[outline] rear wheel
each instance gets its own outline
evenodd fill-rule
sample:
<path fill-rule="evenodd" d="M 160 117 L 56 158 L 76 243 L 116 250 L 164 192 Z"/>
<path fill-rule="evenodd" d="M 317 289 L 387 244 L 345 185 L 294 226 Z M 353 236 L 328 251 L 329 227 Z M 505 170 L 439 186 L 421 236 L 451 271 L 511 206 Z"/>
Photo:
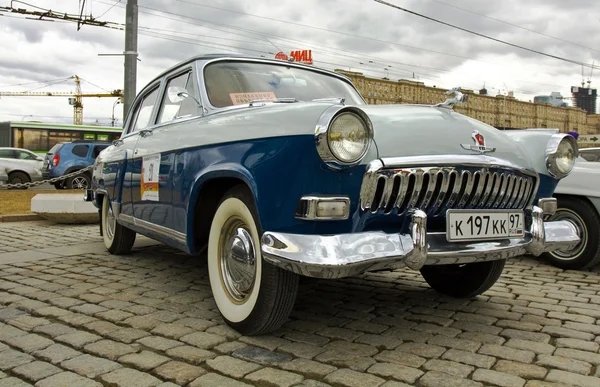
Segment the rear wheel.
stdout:
<path fill-rule="evenodd" d="M 129 253 L 135 241 L 136 233 L 132 230 L 118 223 L 114 214 L 109 200 L 107 196 L 105 196 L 102 202 L 102 218 L 103 240 L 106 248 L 111 254 L 120 255 Z"/>
<path fill-rule="evenodd" d="M 244 186 L 236 186 L 227 192 L 218 206 L 210 228 L 208 247 L 208 265 L 210 282 L 214 298 L 220 312 L 228 325 L 245 335 L 256 335 L 270 332 L 278 328 L 285 322 L 293 308 L 298 287 L 298 275 L 271 265 L 262 259 L 260 244 L 261 229 L 254 203 L 253 197 Z"/>
<path fill-rule="evenodd" d="M 85 189 L 89 188 L 91 180 L 90 176 L 86 173 L 85 173 L 69 178 L 64 185 L 69 189 L 76 190 L 85 190 Z"/>
<path fill-rule="evenodd" d="M 544 253 L 543 256 L 548 262 L 555 266 L 565 269 L 582 269 L 592 267 L 600 262 L 600 217 L 595 208 L 590 203 L 585 200 L 574 197 L 562 196 L 558 198 L 557 211 L 548 219 L 549 221 L 566 220 L 573 224 L 577 230 L 581 241 L 571 249 L 556 250 L 552 252 Z"/>
<path fill-rule="evenodd" d="M 502 272 L 505 264 L 505 260 L 496 260 L 494 261 L 480 262 L 464 264 L 440 265 L 425 266 L 421 269 L 421 273 L 425 280 L 433 289 L 442 294 L 457 298 L 470 298 L 485 292 L 495 284 Z"/>
<path fill-rule="evenodd" d="M 30 178 L 26 173 L 18 171 L 14 171 L 16 172 L 11 172 L 9 175 L 8 184 L 22 184 L 31 182 Z M 18 188 L 14 188 L 17 189 L 26 189 L 29 187 L 20 187 Z"/>
<path fill-rule="evenodd" d="M 61 190 L 66 189 L 64 185 L 64 181 L 58 181 L 60 182 L 53 183 L 53 185 L 57 190 Z"/>

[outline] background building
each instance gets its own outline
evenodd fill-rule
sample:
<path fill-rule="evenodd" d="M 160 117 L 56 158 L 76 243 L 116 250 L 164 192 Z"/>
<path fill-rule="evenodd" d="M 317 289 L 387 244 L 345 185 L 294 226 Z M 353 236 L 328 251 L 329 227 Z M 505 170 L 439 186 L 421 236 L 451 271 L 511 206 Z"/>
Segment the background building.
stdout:
<path fill-rule="evenodd" d="M 597 89 L 573 86 L 571 89 L 575 106 L 586 111 L 589 114 L 596 114 Z"/>
<path fill-rule="evenodd" d="M 516 100 L 510 91 L 507 95 L 487 96 L 487 90 L 482 89 L 480 94 L 476 94 L 471 90 L 462 89 L 463 93 L 470 94 L 465 104 L 455 105 L 454 110 L 500 129 L 553 128 L 557 128 L 564 133 L 572 131 L 582 134 L 591 134 L 600 133 L 598 125 L 588 124 L 587 112 L 577 107 L 559 107 L 553 106 L 549 103 L 535 103 Z M 367 77 L 363 73 L 336 69 L 335 71 L 349 77 L 369 104 L 435 104 L 447 100 L 446 89 L 427 86 L 422 82 L 402 79 L 397 81 Z"/>
<path fill-rule="evenodd" d="M 559 93 L 561 92 L 551 92 L 551 94 L 546 96 L 545 95 L 539 96 L 535 96 L 533 101 L 536 103 L 548 103 L 556 107 L 568 107 L 568 105 L 564 100 L 565 98 Z"/>

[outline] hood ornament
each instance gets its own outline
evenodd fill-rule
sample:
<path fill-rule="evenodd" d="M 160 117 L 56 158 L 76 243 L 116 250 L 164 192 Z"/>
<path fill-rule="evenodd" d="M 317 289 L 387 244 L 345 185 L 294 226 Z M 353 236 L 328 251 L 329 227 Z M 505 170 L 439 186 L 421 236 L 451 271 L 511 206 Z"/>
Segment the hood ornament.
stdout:
<path fill-rule="evenodd" d="M 445 94 L 448 95 L 454 94 L 454 96 L 452 97 L 447 98 L 445 102 L 434 105 L 437 107 L 443 107 L 452 109 L 455 104 L 460 103 L 464 103 L 468 100 L 468 95 L 464 94 L 460 91 L 460 87 L 454 87 L 446 92 Z"/>
<path fill-rule="evenodd" d="M 474 130 L 471 136 L 476 145 L 466 144 L 460 144 L 463 149 L 474 151 L 482 154 L 490 152 L 494 152 L 497 148 L 487 147 L 486 145 L 484 136 L 476 130 Z"/>

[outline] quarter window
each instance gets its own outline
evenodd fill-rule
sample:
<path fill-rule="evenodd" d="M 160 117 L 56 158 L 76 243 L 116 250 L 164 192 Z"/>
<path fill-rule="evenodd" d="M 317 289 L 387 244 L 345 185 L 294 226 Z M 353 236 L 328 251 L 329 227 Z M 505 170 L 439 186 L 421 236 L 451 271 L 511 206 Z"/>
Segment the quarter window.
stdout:
<path fill-rule="evenodd" d="M 3 149 L 5 150 L 0 150 L 0 158 L 14 158 L 12 150 L 8 149 Z"/>
<path fill-rule="evenodd" d="M 157 99 L 158 91 L 158 86 L 153 91 L 146 95 L 138 107 L 134 117 L 135 121 L 133 128 L 130 133 L 143 129 L 150 126 L 153 109 L 156 103 Z"/>
<path fill-rule="evenodd" d="M 19 151 L 18 153 L 19 159 L 28 160 L 36 160 L 37 158 L 36 156 L 30 153 L 22 151 Z"/>
<path fill-rule="evenodd" d="M 89 149 L 89 145 L 77 145 L 73 147 L 72 152 L 75 155 L 79 157 L 87 157 L 87 156 Z"/>
<path fill-rule="evenodd" d="M 197 109 L 193 84 L 193 80 L 191 76 L 191 72 L 187 72 L 169 80 L 164 95 L 161 107 L 158 123 L 162 123 L 169 122 L 181 117 L 197 115 Z M 176 88 L 182 88 L 186 90 L 190 97 L 180 100 L 180 98 L 174 90 Z"/>

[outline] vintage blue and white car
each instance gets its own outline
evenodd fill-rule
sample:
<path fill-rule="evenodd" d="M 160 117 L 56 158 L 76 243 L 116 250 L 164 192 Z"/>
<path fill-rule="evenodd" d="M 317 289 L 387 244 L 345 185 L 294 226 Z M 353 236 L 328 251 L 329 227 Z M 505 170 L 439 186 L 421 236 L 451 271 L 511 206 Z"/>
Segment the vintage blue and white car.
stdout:
<path fill-rule="evenodd" d="M 285 322 L 295 303 L 299 277 L 340 278 L 365 272 L 406 267 L 420 271 L 431 288 L 453 297 L 471 297 L 489 289 L 500 276 L 507 258 L 574 246 L 579 240 L 575 227 L 568 221 L 544 222 L 544 217 L 557 207 L 552 195 L 558 180 L 569 173 L 577 156 L 577 144 L 571 136 L 538 132 L 511 135 L 453 111 L 452 105 L 465 99 L 458 89 L 449 91 L 457 96 L 439 105 L 367 105 L 348 78 L 326 70 L 285 61 L 241 57 L 201 56 L 185 61 L 158 76 L 140 92 L 128 114 L 121 138 L 101 154 L 95 163 L 91 199 L 100 210 L 103 239 L 108 250 L 115 255 L 129 252 L 137 232 L 197 256 L 206 251 L 213 297 L 226 323 L 246 335 L 270 332 Z"/>

